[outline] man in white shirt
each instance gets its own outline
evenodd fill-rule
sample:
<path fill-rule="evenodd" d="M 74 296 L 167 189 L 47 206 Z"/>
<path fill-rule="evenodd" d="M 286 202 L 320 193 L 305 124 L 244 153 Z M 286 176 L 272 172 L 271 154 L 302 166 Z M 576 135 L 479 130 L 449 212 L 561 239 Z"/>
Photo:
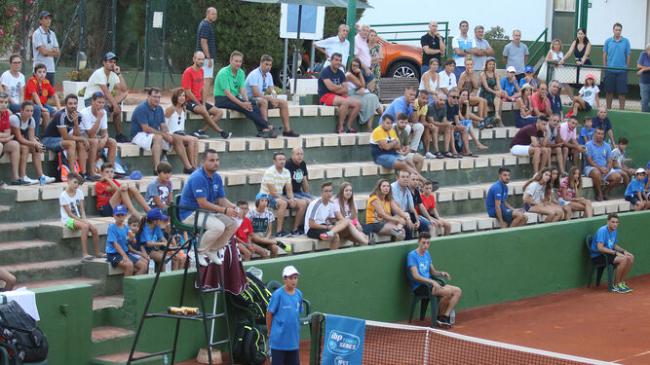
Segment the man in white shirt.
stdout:
<path fill-rule="evenodd" d="M 474 39 L 468 36 L 469 24 L 465 19 L 460 22 L 459 28 L 460 32 L 459 36 L 453 38 L 452 43 L 452 48 L 454 52 L 454 60 L 456 63 L 455 73 L 457 80 L 464 70 L 465 58 L 466 55 L 472 55 L 475 47 L 474 43 Z"/>
<path fill-rule="evenodd" d="M 444 64 L 444 70 L 439 73 L 439 80 L 438 84 L 439 86 L 438 91 L 442 92 L 446 95 L 450 90 L 457 87 L 457 78 L 455 73 L 456 65 L 455 61 L 452 59 L 448 59 Z"/>
<path fill-rule="evenodd" d="M 115 138 L 119 142 L 129 142 L 128 138 L 122 133 L 121 117 L 122 111 L 120 105 L 128 94 L 127 84 L 121 74 L 120 68 L 117 64 L 118 58 L 113 52 L 108 52 L 103 57 L 102 62 L 103 66 L 93 72 L 88 81 L 84 96 L 85 107 L 90 106 L 92 97 L 95 93 L 100 92 L 105 96 L 106 103 L 105 104 L 106 113 L 111 115 L 117 133 Z M 115 96 L 111 93 L 117 87 L 117 92 Z"/>
<path fill-rule="evenodd" d="M 347 38 L 349 32 L 349 28 L 345 23 L 338 26 L 338 34 L 335 36 L 314 42 L 316 49 L 325 55 L 327 60 L 323 66 L 324 69 L 329 66 L 331 57 L 334 53 L 338 53 L 342 55 L 342 67 L 345 68 L 349 57 L 350 44 Z"/>
<path fill-rule="evenodd" d="M 308 237 L 324 241 L 329 241 L 330 249 L 333 250 L 338 248 L 342 239 L 346 237 L 353 237 L 352 224 L 348 219 L 344 218 L 339 210 L 335 209 L 335 205 L 332 201 L 333 193 L 333 186 L 331 182 L 326 182 L 321 185 L 321 197 L 310 202 L 305 218 L 304 229 Z"/>
<path fill-rule="evenodd" d="M 4 90 L 9 96 L 9 108 L 13 114 L 20 111 L 20 106 L 22 102 L 24 93 L 25 83 L 25 76 L 20 72 L 22 63 L 20 55 L 16 54 L 12 54 L 9 59 L 10 69 L 4 72 L 0 78 L 0 90 Z M 34 118 L 40 120 L 40 117 Z"/>
<path fill-rule="evenodd" d="M 33 56 L 33 64 L 34 68 L 38 64 L 45 64 L 47 72 L 46 77 L 54 87 L 55 81 L 55 62 L 54 58 L 60 56 L 60 50 L 56 35 L 50 28 L 52 16 L 48 11 L 41 11 L 39 14 L 39 27 L 34 32 L 32 36 Z"/>
<path fill-rule="evenodd" d="M 303 199 L 296 199 L 293 194 L 290 171 L 285 168 L 286 160 L 286 155 L 280 151 L 273 154 L 273 165 L 264 172 L 261 183 L 260 192 L 269 195 L 269 207 L 276 210 L 275 214 L 277 218 L 276 233 L 276 237 L 280 237 L 292 235 L 299 235 L 303 233 L 299 228 L 303 222 L 305 211 L 307 207 L 307 201 Z M 290 233 L 284 231 L 283 228 L 286 210 L 290 208 L 296 210 L 293 229 Z"/>
<path fill-rule="evenodd" d="M 371 28 L 367 25 L 361 25 L 357 24 L 358 33 L 355 37 L 355 49 L 354 53 L 355 57 L 359 59 L 363 72 L 366 88 L 373 93 L 376 87 L 376 83 L 374 73 L 370 69 L 372 59 L 370 53 L 368 42 L 368 36 Z"/>
<path fill-rule="evenodd" d="M 105 110 L 105 96 L 102 92 L 97 92 L 91 96 L 91 105 L 83 109 L 79 112 L 81 119 L 79 125 L 79 129 L 74 131 L 74 135 L 87 138 L 89 146 L 88 150 L 80 149 L 78 158 L 81 170 L 87 165 L 87 175 L 85 178 L 95 181 L 101 178 L 96 172 L 96 162 L 99 154 L 104 148 L 108 148 L 107 162 L 114 164 L 117 149 L 117 145 L 116 141 L 108 136 L 107 119 L 107 114 Z"/>
<path fill-rule="evenodd" d="M 474 28 L 474 45 L 475 47 L 473 51 L 474 70 L 479 71 L 484 71 L 486 61 L 488 56 L 494 56 L 495 52 L 490 45 L 487 40 L 484 39 L 484 27 L 481 25 L 479 25 Z"/>
<path fill-rule="evenodd" d="M 245 85 L 249 100 L 255 100 L 259 108 L 260 113 L 265 120 L 268 120 L 268 110 L 276 108 L 280 109 L 280 114 L 284 129 L 282 134 L 286 137 L 298 137 L 299 135 L 292 130 L 289 123 L 289 118 L 288 103 L 286 100 L 277 98 L 275 90 L 272 76 L 270 72 L 273 60 L 271 55 L 263 54 L 260 61 L 260 66 L 249 73 L 246 79 Z"/>

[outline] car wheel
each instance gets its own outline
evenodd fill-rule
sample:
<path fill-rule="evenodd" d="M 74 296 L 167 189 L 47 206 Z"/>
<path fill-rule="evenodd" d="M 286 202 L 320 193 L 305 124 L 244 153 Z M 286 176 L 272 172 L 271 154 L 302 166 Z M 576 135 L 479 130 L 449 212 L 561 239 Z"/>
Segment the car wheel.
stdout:
<path fill-rule="evenodd" d="M 389 76 L 395 78 L 419 78 L 419 71 L 412 63 L 401 61 L 403 62 L 398 62 L 391 66 L 389 73 Z"/>

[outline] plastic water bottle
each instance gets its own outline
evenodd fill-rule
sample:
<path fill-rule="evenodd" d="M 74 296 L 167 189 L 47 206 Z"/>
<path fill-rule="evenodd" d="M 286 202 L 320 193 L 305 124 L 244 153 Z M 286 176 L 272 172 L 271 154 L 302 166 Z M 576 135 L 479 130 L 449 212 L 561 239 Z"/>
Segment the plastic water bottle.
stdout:
<path fill-rule="evenodd" d="M 39 179 L 39 182 L 40 186 L 44 186 L 46 183 L 46 179 L 44 175 L 41 175 Z"/>
<path fill-rule="evenodd" d="M 149 268 L 148 273 L 151 274 L 155 274 L 155 263 L 153 259 L 150 259 L 149 262 Z"/>
<path fill-rule="evenodd" d="M 450 317 L 450 323 L 453 325 L 455 322 L 456 318 L 456 314 L 455 310 L 452 310 L 449 317 Z"/>
<path fill-rule="evenodd" d="M 163 355 L 163 364 L 165 365 L 169 365 L 170 363 L 169 355 L 168 354 L 164 354 L 166 355 Z"/>

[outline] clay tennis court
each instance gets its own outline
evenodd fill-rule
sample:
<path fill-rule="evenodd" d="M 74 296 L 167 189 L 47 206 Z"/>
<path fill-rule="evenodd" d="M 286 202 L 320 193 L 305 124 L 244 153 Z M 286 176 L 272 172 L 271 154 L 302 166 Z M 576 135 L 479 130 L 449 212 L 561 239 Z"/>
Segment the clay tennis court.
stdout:
<path fill-rule="evenodd" d="M 609 294 L 602 283 L 600 288 L 584 288 L 507 303 L 463 311 L 458 314 L 457 324 L 453 331 L 462 334 L 557 352 L 626 364 L 650 364 L 650 274 L 627 281 L 634 291 L 628 294 Z"/>

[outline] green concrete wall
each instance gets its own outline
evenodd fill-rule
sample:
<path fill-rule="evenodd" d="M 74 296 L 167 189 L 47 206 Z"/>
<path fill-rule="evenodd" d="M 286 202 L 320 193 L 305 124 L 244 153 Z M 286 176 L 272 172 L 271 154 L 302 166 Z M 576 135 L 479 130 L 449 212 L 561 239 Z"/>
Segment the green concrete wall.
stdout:
<path fill-rule="evenodd" d="M 451 284 L 460 286 L 465 292 L 460 304 L 460 309 L 482 306 L 576 288 L 586 284 L 589 260 L 583 239 L 605 223 L 604 216 L 546 225 L 538 225 L 509 230 L 500 230 L 435 239 L 430 248 L 436 268 L 450 272 L 453 277 Z M 289 264 L 295 265 L 301 273 L 299 286 L 315 311 L 335 313 L 382 321 L 404 321 L 408 314 L 408 289 L 404 266 L 406 254 L 416 246 L 411 242 L 314 253 L 253 262 L 246 265 L 261 268 L 264 272 L 264 281 L 279 279 L 282 268 Z M 37 300 L 42 318 L 41 325 L 50 340 L 50 364 L 86 363 L 89 357 L 91 321 L 91 287 L 79 285 L 38 291 Z M 646 243 L 650 228 L 647 224 L 650 212 L 624 214 L 621 218 L 620 235 L 621 245 L 636 255 L 637 259 L 632 276 L 650 273 L 650 247 Z M 142 276 L 124 279 L 124 322 L 135 328 L 143 310 L 154 278 Z M 149 319 L 146 324 L 138 350 L 150 352 L 170 348 L 172 340 L 174 321 L 167 319 Z M 177 305 L 182 279 L 182 272 L 163 274 L 152 307 L 153 311 L 164 311 L 169 305 Z M 198 349 L 205 345 L 201 324 L 197 322 L 183 321 L 181 325 L 178 359 L 187 359 L 195 356 Z M 191 280 L 186 287 L 187 305 L 198 305 Z"/>
<path fill-rule="evenodd" d="M 47 337 L 49 345 L 48 364 L 53 365 L 86 364 L 90 361 L 91 343 L 92 311 L 92 286 L 84 284 L 71 284 L 34 290 L 36 294 L 36 301 L 41 319 L 39 325 Z"/>
<path fill-rule="evenodd" d="M 650 160 L 650 132 L 650 114 L 638 112 L 629 112 L 625 111 L 611 110 L 609 113 L 609 117 L 612 122 L 615 138 L 626 137 L 630 142 L 626 156 L 631 158 L 632 162 L 628 166 L 641 167 L 645 167 L 646 163 Z M 619 105 L 615 101 L 614 106 Z"/>

